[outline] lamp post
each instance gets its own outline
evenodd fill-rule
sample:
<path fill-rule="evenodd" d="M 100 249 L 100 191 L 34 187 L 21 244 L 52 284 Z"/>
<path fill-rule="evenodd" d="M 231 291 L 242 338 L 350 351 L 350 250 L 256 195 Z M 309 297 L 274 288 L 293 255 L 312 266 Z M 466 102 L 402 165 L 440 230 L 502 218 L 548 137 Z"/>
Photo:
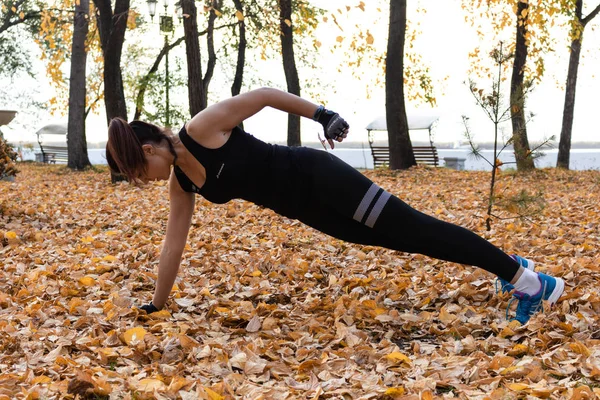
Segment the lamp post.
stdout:
<path fill-rule="evenodd" d="M 170 86 L 169 77 L 169 36 L 174 32 L 174 24 L 173 17 L 170 15 L 168 10 L 169 6 L 169 0 L 163 0 L 164 11 L 158 16 L 160 17 L 159 24 L 160 30 L 164 37 L 165 64 L 166 98 L 166 118 L 165 125 L 170 128 L 169 91 Z M 156 13 L 156 8 L 159 0 L 147 0 L 148 10 L 152 21 Z M 183 16 L 180 1 L 174 4 L 176 16 L 181 20 L 182 16 Z"/>

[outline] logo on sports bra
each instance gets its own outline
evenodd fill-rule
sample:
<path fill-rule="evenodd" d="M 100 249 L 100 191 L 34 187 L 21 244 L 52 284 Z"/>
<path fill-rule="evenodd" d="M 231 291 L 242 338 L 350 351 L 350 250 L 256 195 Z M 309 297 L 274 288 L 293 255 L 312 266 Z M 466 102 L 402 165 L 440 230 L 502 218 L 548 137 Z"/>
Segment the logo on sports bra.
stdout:
<path fill-rule="evenodd" d="M 218 180 L 223 169 L 225 164 L 223 162 L 222 164 L 217 174 L 216 173 L 216 177 Z"/>

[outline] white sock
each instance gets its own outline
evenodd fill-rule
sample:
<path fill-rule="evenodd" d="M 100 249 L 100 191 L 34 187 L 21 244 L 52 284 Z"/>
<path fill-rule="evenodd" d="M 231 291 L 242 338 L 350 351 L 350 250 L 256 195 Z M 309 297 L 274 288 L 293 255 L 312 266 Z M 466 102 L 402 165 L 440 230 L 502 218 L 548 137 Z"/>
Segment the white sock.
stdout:
<path fill-rule="evenodd" d="M 530 295 L 534 295 L 538 293 L 541 288 L 541 283 L 536 272 L 530 270 L 522 267 L 521 266 L 522 274 L 514 285 L 516 291 Z"/>

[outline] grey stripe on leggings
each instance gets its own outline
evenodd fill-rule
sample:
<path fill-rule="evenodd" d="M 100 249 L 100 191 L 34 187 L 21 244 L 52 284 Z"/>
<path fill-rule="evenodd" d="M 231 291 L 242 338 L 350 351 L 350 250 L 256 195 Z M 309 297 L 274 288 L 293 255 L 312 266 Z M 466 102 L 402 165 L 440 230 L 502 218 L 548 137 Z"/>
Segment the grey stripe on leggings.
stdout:
<path fill-rule="evenodd" d="M 381 194 L 370 213 L 365 223 L 364 224 L 372 229 L 377 220 L 384 207 L 391 195 L 390 193 L 384 190 Z"/>
<path fill-rule="evenodd" d="M 369 208 L 372 204 L 378 192 L 381 190 L 381 194 L 373 206 L 365 222 L 365 225 L 372 228 L 376 222 L 385 205 L 390 197 L 392 195 L 384 190 L 374 183 L 373 183 L 367 191 L 356 210 L 353 219 L 361 223 Z"/>
<path fill-rule="evenodd" d="M 355 212 L 353 219 L 359 222 L 361 222 L 365 214 L 378 191 L 380 189 L 379 186 L 373 183 L 364 196 L 358 207 Z"/>

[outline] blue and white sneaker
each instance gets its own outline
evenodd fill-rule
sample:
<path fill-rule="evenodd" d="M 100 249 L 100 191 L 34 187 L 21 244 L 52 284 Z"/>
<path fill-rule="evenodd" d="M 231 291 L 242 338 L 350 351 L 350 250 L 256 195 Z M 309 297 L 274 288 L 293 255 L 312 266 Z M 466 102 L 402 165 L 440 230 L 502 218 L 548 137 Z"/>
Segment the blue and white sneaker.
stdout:
<path fill-rule="evenodd" d="M 513 291 L 514 287 L 511 283 L 498 277 L 495 283 L 496 287 L 496 294 L 500 291 L 503 293 L 507 293 Z M 511 258 L 518 262 L 520 266 L 529 269 L 533 271 L 535 267 L 535 263 L 532 261 L 520 256 L 516 255 L 511 255 Z"/>
<path fill-rule="evenodd" d="M 565 286 L 564 281 L 560 278 L 555 278 L 541 273 L 537 273 L 539 279 L 541 284 L 541 287 L 538 293 L 534 295 L 529 295 L 524 293 L 518 292 L 513 293 L 513 298 L 517 298 L 519 302 L 516 311 L 516 317 L 510 320 L 517 320 L 522 324 L 527 323 L 531 316 L 538 311 L 543 311 L 543 301 L 547 301 L 553 306 L 563 294 Z M 508 308 L 507 311 L 507 320 L 508 316 Z"/>

